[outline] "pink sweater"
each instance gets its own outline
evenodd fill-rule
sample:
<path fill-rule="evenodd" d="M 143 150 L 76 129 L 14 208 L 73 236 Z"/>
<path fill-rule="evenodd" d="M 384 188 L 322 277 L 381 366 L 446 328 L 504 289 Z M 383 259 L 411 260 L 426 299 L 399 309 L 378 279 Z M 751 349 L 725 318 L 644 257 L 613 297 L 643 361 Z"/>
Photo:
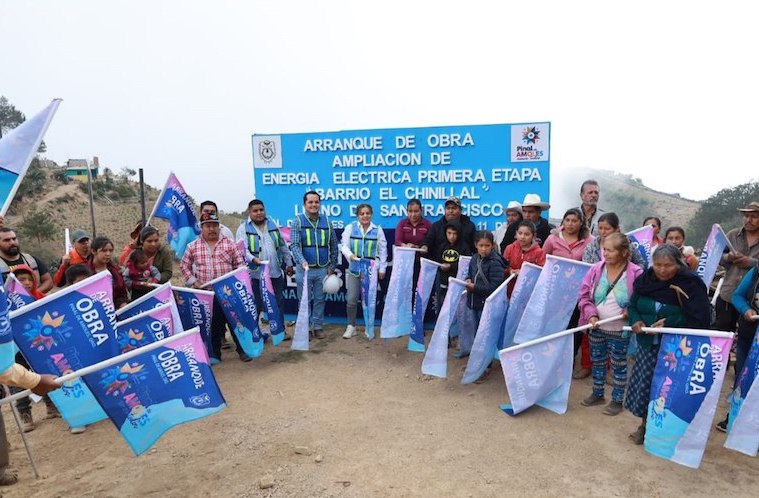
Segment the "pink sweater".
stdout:
<path fill-rule="evenodd" d="M 583 254 L 586 246 L 596 238 L 590 235 L 583 239 L 579 239 L 572 243 L 567 243 L 558 231 L 554 230 L 544 243 L 543 250 L 545 254 L 571 259 L 578 261 L 582 261 Z"/>

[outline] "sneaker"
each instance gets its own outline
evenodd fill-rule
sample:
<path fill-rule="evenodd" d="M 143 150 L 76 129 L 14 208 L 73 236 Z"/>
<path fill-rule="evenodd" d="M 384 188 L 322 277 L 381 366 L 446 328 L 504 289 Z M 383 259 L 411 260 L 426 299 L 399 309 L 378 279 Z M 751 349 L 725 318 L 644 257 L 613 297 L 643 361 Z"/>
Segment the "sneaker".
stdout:
<path fill-rule="evenodd" d="M 322 339 L 326 338 L 326 335 L 322 329 L 318 329 L 314 330 L 314 337 L 317 339 Z"/>
<path fill-rule="evenodd" d="M 80 434 L 85 432 L 86 430 L 86 426 L 80 426 L 78 427 L 71 427 L 70 429 L 70 433 L 73 434 Z"/>
<path fill-rule="evenodd" d="M 243 362 L 249 362 L 253 359 L 250 356 L 243 352 L 239 352 L 238 357 L 239 355 L 239 359 Z"/>
<path fill-rule="evenodd" d="M 589 368 L 581 368 L 575 372 L 572 376 L 573 379 L 584 379 L 590 376 L 592 372 L 593 371 Z"/>
<path fill-rule="evenodd" d="M 722 421 L 716 424 L 716 429 L 724 433 L 727 433 L 728 419 L 727 415 L 726 418 Z"/>
<path fill-rule="evenodd" d="M 605 403 L 605 398 L 602 396 L 597 396 L 594 394 L 592 394 L 587 397 L 581 401 L 581 405 L 588 407 L 597 405 Z"/>
<path fill-rule="evenodd" d="M 602 413 L 606 415 L 613 416 L 617 415 L 622 412 L 623 408 L 622 402 L 612 400 L 605 408 Z"/>
<path fill-rule="evenodd" d="M 356 329 L 354 325 L 349 324 L 346 328 L 346 329 L 342 337 L 345 339 L 349 339 L 357 335 Z"/>
<path fill-rule="evenodd" d="M 31 412 L 22 412 L 21 414 L 22 430 L 25 434 L 32 431 L 36 428 Z"/>

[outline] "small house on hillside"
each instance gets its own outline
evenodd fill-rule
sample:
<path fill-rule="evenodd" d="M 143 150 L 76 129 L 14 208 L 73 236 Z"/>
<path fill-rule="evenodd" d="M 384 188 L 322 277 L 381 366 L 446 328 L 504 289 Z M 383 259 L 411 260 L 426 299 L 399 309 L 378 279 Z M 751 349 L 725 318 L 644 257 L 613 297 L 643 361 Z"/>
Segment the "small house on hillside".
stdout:
<path fill-rule="evenodd" d="M 92 175 L 93 180 L 97 178 L 99 170 L 99 162 L 98 157 L 93 157 L 93 161 L 90 165 L 86 159 L 70 159 L 67 161 L 66 172 L 66 176 L 72 179 L 85 182 L 88 180 L 88 167 Z"/>

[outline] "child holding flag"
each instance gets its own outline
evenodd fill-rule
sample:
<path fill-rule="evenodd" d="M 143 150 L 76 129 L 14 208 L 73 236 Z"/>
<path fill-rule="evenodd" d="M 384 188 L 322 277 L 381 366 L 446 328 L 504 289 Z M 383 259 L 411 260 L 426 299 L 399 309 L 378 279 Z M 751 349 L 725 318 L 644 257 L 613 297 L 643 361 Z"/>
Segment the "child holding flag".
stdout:
<path fill-rule="evenodd" d="M 516 233 L 516 240 L 505 248 L 503 255 L 507 267 L 506 269 L 508 274 L 518 275 L 520 268 L 525 261 L 543 267 L 546 260 L 545 253 L 535 239 L 536 232 L 535 225 L 530 221 L 525 220 L 518 223 Z M 508 296 L 510 297 L 516 281 L 515 279 L 509 283 L 507 291 Z"/>
<path fill-rule="evenodd" d="M 483 230 L 475 233 L 475 245 L 477 253 L 470 260 L 468 276 L 466 281 L 467 299 L 467 306 L 473 311 L 474 319 L 474 329 L 478 329 L 486 298 L 502 284 L 505 278 L 506 265 L 502 257 L 494 250 L 495 246 L 493 234 L 489 231 Z M 480 378 L 475 382 L 480 383 L 485 381 L 493 368 L 491 363 Z"/>

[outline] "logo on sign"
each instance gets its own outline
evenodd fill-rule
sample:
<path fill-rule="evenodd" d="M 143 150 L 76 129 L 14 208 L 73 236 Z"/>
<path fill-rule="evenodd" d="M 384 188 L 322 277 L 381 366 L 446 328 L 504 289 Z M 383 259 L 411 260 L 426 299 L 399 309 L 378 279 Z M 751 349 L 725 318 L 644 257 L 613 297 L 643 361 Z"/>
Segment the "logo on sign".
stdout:
<path fill-rule="evenodd" d="M 259 155 L 264 162 L 268 164 L 273 161 L 277 154 L 276 144 L 271 140 L 266 139 L 259 142 Z"/>
<path fill-rule="evenodd" d="M 523 142 L 527 145 L 532 144 L 536 144 L 540 138 L 540 130 L 535 126 L 527 127 L 523 130 L 522 134 L 522 138 Z"/>

